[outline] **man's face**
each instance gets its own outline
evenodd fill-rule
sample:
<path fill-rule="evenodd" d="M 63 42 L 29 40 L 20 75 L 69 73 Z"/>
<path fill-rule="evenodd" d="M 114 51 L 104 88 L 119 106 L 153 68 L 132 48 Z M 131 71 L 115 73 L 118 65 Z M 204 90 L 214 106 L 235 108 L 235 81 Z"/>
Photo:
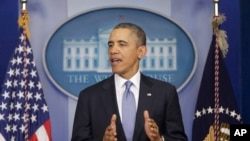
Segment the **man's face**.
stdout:
<path fill-rule="evenodd" d="M 145 51 L 146 47 L 144 46 L 138 46 L 136 36 L 128 29 L 122 28 L 118 28 L 120 29 L 115 29 L 111 32 L 108 44 L 109 49 L 108 50 L 109 57 L 112 69 L 112 72 L 117 74 L 121 76 L 126 79 L 130 79 L 138 70 L 139 66 L 139 60 L 145 55 Z"/>

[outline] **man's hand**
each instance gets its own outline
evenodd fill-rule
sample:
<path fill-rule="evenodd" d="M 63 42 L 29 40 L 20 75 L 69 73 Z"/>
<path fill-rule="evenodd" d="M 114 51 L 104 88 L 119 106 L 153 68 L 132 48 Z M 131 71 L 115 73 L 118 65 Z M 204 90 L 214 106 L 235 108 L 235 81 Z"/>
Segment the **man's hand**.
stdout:
<path fill-rule="evenodd" d="M 158 126 L 154 120 L 149 117 L 149 114 L 147 110 L 144 111 L 144 116 L 145 122 L 144 126 L 146 134 L 150 140 L 151 141 L 162 141 L 159 131 L 159 130 Z"/>
<path fill-rule="evenodd" d="M 117 141 L 117 137 L 115 136 L 117 136 L 116 127 L 116 121 L 117 117 L 114 113 L 111 118 L 111 120 L 110 124 L 106 129 L 104 134 L 103 141 Z"/>

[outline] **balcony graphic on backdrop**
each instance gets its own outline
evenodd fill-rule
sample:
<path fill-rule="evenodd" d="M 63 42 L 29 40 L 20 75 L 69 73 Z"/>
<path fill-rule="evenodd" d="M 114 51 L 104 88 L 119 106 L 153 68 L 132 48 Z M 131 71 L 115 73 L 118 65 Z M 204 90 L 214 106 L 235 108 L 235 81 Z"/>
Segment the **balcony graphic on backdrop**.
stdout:
<path fill-rule="evenodd" d="M 67 72 L 74 71 L 96 71 L 100 73 L 107 72 L 111 72 L 111 68 L 108 57 L 108 51 L 107 47 L 108 37 L 110 32 L 102 32 L 102 30 L 98 30 L 98 36 L 96 37 L 92 36 L 89 40 L 80 39 L 82 40 L 70 39 L 63 39 L 63 71 Z M 170 39 L 165 38 L 163 39 L 156 38 L 154 39 L 147 39 L 147 45 L 148 51 L 146 56 L 142 59 L 140 67 L 142 71 L 173 71 L 177 69 L 176 44 L 176 38 Z M 112 30 L 107 30 L 110 31 Z"/>

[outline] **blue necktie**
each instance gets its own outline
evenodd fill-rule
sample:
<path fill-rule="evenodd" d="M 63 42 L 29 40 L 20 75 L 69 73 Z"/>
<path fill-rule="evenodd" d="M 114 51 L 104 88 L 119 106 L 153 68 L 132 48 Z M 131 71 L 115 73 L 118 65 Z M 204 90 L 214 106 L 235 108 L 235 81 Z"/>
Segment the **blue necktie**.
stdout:
<path fill-rule="evenodd" d="M 134 95 L 130 89 L 132 82 L 130 81 L 128 81 L 125 83 L 126 87 L 125 92 L 124 92 L 122 100 L 122 122 L 125 133 L 127 140 L 127 141 L 131 141 L 133 140 L 133 136 L 135 123 L 136 111 L 136 107 Z"/>

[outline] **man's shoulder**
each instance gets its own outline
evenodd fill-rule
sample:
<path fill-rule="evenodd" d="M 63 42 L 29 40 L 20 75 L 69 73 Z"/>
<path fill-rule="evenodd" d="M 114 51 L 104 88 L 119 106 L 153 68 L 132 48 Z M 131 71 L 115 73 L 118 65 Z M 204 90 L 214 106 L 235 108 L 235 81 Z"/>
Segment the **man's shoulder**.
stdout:
<path fill-rule="evenodd" d="M 111 83 L 114 79 L 113 75 L 96 83 L 89 86 L 82 90 L 83 91 L 92 91 L 95 90 L 93 91 L 98 90 L 104 88 L 102 87 L 107 87 L 107 85 L 111 84 Z"/>
<path fill-rule="evenodd" d="M 176 87 L 174 85 L 166 81 L 161 80 L 148 76 L 144 74 L 140 75 L 142 76 L 141 79 L 142 77 L 142 81 L 147 81 L 147 83 L 152 83 L 152 85 L 154 85 L 158 87 L 158 86 L 161 87 L 159 86 L 166 87 Z"/>

